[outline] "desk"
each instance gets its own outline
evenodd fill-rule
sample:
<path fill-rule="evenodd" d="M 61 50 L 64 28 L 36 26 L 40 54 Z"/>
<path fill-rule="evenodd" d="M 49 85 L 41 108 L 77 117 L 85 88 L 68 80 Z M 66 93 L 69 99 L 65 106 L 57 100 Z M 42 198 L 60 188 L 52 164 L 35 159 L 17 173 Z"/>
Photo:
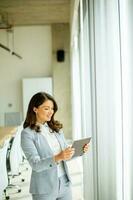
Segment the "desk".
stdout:
<path fill-rule="evenodd" d="M 15 133 L 17 129 L 17 127 L 0 127 L 0 147 L 2 147 L 4 142 L 7 138 L 11 138 Z"/>

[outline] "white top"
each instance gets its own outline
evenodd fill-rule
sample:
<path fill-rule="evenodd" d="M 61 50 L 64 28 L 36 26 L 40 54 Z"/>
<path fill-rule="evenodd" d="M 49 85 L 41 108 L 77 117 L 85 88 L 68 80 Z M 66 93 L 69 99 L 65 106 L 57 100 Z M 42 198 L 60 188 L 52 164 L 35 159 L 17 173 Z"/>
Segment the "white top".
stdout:
<path fill-rule="evenodd" d="M 60 153 L 61 151 L 61 147 L 59 142 L 55 134 L 56 133 L 51 133 L 50 130 L 49 126 L 48 126 L 46 122 L 44 125 L 41 125 L 41 132 L 42 134 L 46 139 L 50 147 L 53 152 L 54 155 L 56 155 Z M 63 167 L 63 162 L 60 162 L 57 166 L 58 173 L 58 177 L 60 177 L 64 175 L 65 174 L 64 165 Z"/>

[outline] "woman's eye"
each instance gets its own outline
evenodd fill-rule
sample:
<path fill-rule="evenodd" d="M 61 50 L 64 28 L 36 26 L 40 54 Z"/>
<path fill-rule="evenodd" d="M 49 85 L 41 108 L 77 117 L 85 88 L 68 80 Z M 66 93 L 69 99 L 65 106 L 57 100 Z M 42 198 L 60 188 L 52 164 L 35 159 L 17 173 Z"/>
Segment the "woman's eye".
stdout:
<path fill-rule="evenodd" d="M 49 111 L 54 111 L 54 108 L 43 108 L 44 110 Z"/>

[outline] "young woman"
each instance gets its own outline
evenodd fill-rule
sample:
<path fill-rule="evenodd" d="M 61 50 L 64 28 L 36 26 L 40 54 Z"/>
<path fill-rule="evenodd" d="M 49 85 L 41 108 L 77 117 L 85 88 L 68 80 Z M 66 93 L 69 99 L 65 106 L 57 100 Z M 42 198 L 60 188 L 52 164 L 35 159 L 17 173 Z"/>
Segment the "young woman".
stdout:
<path fill-rule="evenodd" d="M 39 92 L 32 97 L 29 103 L 27 114 L 24 124 L 24 128 L 21 135 L 21 145 L 26 157 L 32 168 L 32 173 L 31 177 L 30 190 L 33 200 L 72 200 L 71 183 L 66 161 L 71 159 L 74 154 L 74 149 L 67 145 L 62 130 L 62 124 L 58 121 L 54 121 L 54 115 L 58 109 L 57 104 L 53 97 L 48 94 L 43 92 Z M 88 151 L 88 144 L 84 148 L 84 152 Z"/>

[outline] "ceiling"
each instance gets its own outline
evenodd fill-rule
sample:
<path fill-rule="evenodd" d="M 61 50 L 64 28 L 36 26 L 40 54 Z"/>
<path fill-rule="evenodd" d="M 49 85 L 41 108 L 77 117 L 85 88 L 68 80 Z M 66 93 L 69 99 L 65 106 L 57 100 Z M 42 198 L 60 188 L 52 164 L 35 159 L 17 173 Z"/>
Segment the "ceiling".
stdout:
<path fill-rule="evenodd" d="M 0 0 L 0 25 L 1 27 L 7 24 L 14 26 L 33 25 L 53 24 L 56 23 L 69 23 L 70 17 L 70 0 Z"/>

